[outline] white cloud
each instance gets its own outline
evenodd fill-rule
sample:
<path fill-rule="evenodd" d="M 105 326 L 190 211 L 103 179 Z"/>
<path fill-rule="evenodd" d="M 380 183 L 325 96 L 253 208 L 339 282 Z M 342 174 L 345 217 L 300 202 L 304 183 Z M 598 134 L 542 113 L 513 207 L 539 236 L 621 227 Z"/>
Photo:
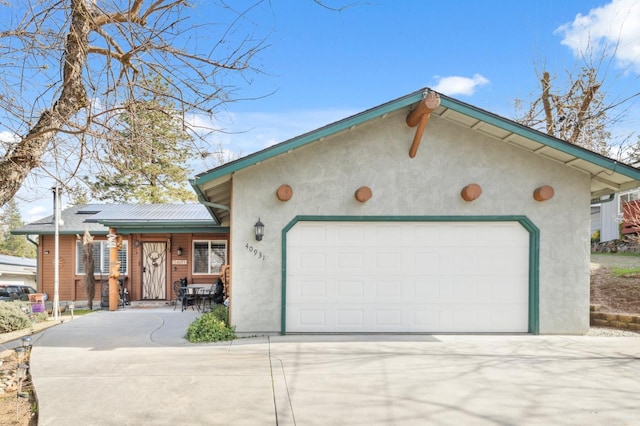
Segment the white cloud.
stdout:
<path fill-rule="evenodd" d="M 570 48 L 576 56 L 589 55 L 592 48 L 596 54 L 604 53 L 614 55 L 619 66 L 623 68 L 628 67 L 640 74 L 640 3 L 636 0 L 613 0 L 608 4 L 597 8 L 591 9 L 587 15 L 578 14 L 574 20 L 559 27 L 554 33 L 562 36 L 562 44 Z"/>
<path fill-rule="evenodd" d="M 474 74 L 473 77 L 451 76 L 445 77 L 435 76 L 437 83 L 432 89 L 443 94 L 452 96 L 459 95 L 473 95 L 478 87 L 483 86 L 489 83 L 489 80 L 480 74 Z"/>
<path fill-rule="evenodd" d="M 14 133 L 7 131 L 0 131 L 0 142 L 4 142 L 9 143 L 17 142 L 19 139 Z"/>

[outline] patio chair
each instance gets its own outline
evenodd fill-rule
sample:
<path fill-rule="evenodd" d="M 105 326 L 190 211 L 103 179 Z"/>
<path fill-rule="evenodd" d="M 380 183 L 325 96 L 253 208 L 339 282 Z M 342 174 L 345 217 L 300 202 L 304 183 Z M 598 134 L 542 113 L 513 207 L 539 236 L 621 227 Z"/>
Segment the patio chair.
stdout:
<path fill-rule="evenodd" d="M 186 285 L 186 279 L 181 279 L 173 283 L 173 289 L 175 297 L 174 307 L 174 311 L 179 302 L 181 305 L 181 310 L 184 311 L 189 305 L 194 306 L 196 296 L 188 293 L 188 289 Z"/>
<path fill-rule="evenodd" d="M 203 311 L 204 309 L 204 303 L 209 302 L 209 308 L 212 309 L 213 305 L 223 304 L 224 300 L 224 286 L 220 277 L 215 284 L 212 284 L 203 302 Z"/>

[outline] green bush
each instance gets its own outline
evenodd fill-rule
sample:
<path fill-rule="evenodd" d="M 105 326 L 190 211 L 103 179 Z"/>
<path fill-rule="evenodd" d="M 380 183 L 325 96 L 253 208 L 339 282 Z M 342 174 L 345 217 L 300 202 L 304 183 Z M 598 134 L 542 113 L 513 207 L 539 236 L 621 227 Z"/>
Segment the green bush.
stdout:
<path fill-rule="evenodd" d="M 186 339 L 192 343 L 226 341 L 235 339 L 235 327 L 228 326 L 228 314 L 226 311 L 226 307 L 222 306 L 224 313 L 220 312 L 220 307 L 216 307 L 212 312 L 204 313 L 192 323 L 189 326 L 187 330 Z"/>
<path fill-rule="evenodd" d="M 35 322 L 39 322 L 48 321 L 49 317 L 49 316 L 46 312 L 42 312 L 40 313 L 35 313 L 34 315 L 33 313 Z"/>
<path fill-rule="evenodd" d="M 228 327 L 229 325 L 229 320 L 228 309 L 226 306 L 222 305 L 215 305 L 211 312 L 214 317 L 215 318 L 219 320 L 224 322 Z"/>
<path fill-rule="evenodd" d="M 0 333 L 5 333 L 24 329 L 31 325 L 31 321 L 27 313 L 23 309 L 23 307 L 29 307 L 30 309 L 28 302 L 16 301 L 9 302 L 0 302 Z"/>
<path fill-rule="evenodd" d="M 599 243 L 600 241 L 600 230 L 597 230 L 592 234 L 591 239 L 591 243 Z"/>

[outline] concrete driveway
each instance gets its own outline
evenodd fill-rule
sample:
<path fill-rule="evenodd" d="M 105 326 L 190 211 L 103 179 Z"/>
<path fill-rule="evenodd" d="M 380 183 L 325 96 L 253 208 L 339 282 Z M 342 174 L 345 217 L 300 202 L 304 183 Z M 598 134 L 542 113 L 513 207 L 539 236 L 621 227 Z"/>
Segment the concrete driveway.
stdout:
<path fill-rule="evenodd" d="M 187 326 L 198 314 L 161 308 L 94 313 L 47 330 L 34 338 L 31 371 L 39 401 L 40 426 L 77 424 L 88 425 L 388 425 L 400 424 L 459 425 L 581 425 L 592 424 L 625 425 L 638 424 L 640 417 L 640 338 L 628 337 L 446 335 L 302 336 L 277 336 L 242 339 L 222 344 L 193 345 L 182 339 Z"/>

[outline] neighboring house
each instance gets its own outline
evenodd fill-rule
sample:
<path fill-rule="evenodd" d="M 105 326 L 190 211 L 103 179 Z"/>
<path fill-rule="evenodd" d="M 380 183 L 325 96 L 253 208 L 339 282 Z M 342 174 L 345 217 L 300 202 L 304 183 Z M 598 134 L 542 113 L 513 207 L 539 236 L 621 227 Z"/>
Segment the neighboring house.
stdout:
<path fill-rule="evenodd" d="M 640 186 L 639 170 L 443 95 L 439 102 L 421 90 L 197 175 L 190 183 L 218 223 L 230 227 L 230 261 L 233 277 L 230 315 L 238 333 L 503 332 L 583 334 L 589 329 L 589 240 L 591 200 Z M 256 223 L 264 224 L 264 235 L 258 242 L 254 230 Z"/>
<path fill-rule="evenodd" d="M 640 210 L 638 205 L 640 198 L 640 189 L 633 189 L 614 194 L 599 203 L 592 205 L 591 210 L 591 232 L 600 231 L 600 241 L 603 242 L 619 239 L 621 234 L 639 233 L 638 225 L 640 220 Z"/>
<path fill-rule="evenodd" d="M 99 303 L 109 275 L 109 251 L 107 236 L 110 227 L 123 237 L 122 246 L 118 254 L 121 275 L 129 292 L 129 299 L 133 301 L 170 301 L 175 298 L 171 283 L 186 276 L 189 283 L 213 284 L 219 275 L 221 266 L 227 263 L 228 249 L 228 228 L 218 226 L 205 207 L 199 204 L 168 204 L 164 205 L 81 205 L 64 210 L 61 215 L 62 223 L 59 227 L 59 297 L 61 301 L 86 301 L 87 297 L 84 288 L 84 265 L 82 261 L 82 236 L 87 229 L 94 238 L 94 266 L 97 285 L 94 303 Z M 54 293 L 54 270 L 53 266 L 55 245 L 53 215 L 11 231 L 15 234 L 39 235 L 38 262 L 39 290 L 47 292 L 51 298 Z"/>
<path fill-rule="evenodd" d="M 0 255 L 0 285 L 16 285 L 14 284 L 28 285 L 37 290 L 36 270 L 37 263 L 36 259 L 24 258 L 5 255 Z"/>

